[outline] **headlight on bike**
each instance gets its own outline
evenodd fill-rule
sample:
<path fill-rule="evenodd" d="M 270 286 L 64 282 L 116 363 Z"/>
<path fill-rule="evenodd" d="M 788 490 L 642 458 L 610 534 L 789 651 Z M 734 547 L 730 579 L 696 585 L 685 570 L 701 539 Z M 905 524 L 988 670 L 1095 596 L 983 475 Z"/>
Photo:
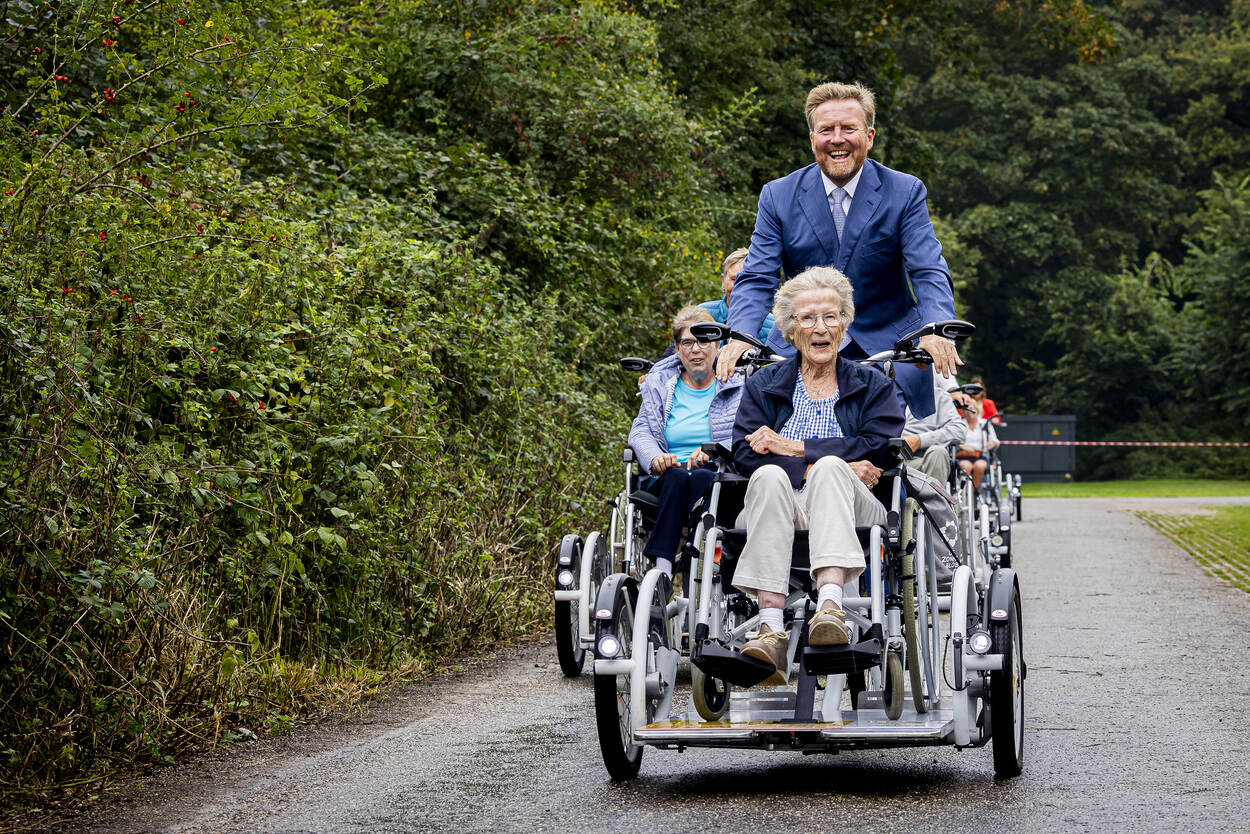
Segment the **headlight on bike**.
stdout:
<path fill-rule="evenodd" d="M 968 638 L 968 645 L 971 651 L 978 655 L 983 655 L 988 653 L 991 647 L 991 638 L 988 632 L 982 630 L 978 630 L 971 633 Z"/>
<path fill-rule="evenodd" d="M 571 587 L 574 581 L 574 575 L 572 571 L 568 569 L 563 569 L 557 573 L 557 583 L 563 588 L 567 588 Z"/>
<path fill-rule="evenodd" d="M 1004 542 L 1004 537 L 1000 534 L 994 534 L 991 539 L 992 544 L 997 547 L 1002 546 Z"/>
<path fill-rule="evenodd" d="M 597 654 L 600 658 L 609 659 L 615 658 L 620 650 L 620 644 L 617 638 L 612 635 L 605 635 L 599 639 L 597 646 Z"/>

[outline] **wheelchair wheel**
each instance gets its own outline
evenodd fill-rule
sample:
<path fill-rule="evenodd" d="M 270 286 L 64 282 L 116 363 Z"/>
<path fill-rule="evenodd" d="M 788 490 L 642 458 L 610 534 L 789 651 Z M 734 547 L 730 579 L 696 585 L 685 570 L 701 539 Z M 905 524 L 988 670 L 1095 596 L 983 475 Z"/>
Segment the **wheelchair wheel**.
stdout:
<path fill-rule="evenodd" d="M 554 620 L 557 655 L 562 672 L 566 677 L 576 677 L 580 675 L 584 664 L 585 652 L 580 643 L 579 612 L 577 606 L 572 601 L 555 601 Z M 582 540 L 577 535 L 569 534 L 562 539 L 559 552 L 558 571 L 570 570 L 573 577 L 580 577 L 582 553 Z"/>
<path fill-rule="evenodd" d="M 1003 670 L 990 672 L 990 709 L 992 742 L 995 772 L 1000 777 L 1014 777 L 1022 772 L 1024 748 L 1023 742 L 1024 708 L 1024 680 L 1019 593 L 1017 588 L 1013 593 L 1007 621 L 993 621 L 990 627 L 992 652 L 1003 654 Z"/>
<path fill-rule="evenodd" d="M 883 698 L 885 714 L 891 720 L 896 720 L 901 717 L 904 703 L 904 690 L 903 665 L 901 653 L 890 649 L 886 654 L 885 674 Z"/>
<path fill-rule="evenodd" d="M 727 710 L 730 702 L 731 686 L 728 682 L 710 676 L 692 664 L 691 671 L 692 699 L 697 712 L 706 721 L 716 721 L 723 717 Z"/>
<path fill-rule="evenodd" d="M 975 494 L 973 492 L 970 479 L 965 479 L 960 497 L 960 533 L 962 541 L 961 563 L 968 565 L 976 575 L 975 553 L 977 545 L 977 520 Z"/>
<path fill-rule="evenodd" d="M 594 678 L 594 697 L 597 731 L 602 757 L 611 778 L 615 781 L 626 781 L 635 778 L 639 771 L 644 750 L 642 746 L 632 744 L 631 682 L 629 674 L 605 675 L 597 674 Z M 632 644 L 634 604 L 628 589 L 622 587 L 615 604 L 613 614 L 614 632 L 621 644 L 617 656 L 627 658 L 635 655 L 635 648 Z M 636 651 L 645 652 L 647 647 L 638 647 Z"/>
<path fill-rule="evenodd" d="M 903 573 L 905 577 L 900 584 L 902 600 L 902 614 L 908 671 L 912 692 L 913 703 L 918 713 L 927 712 L 926 691 L 924 685 L 923 652 L 927 646 L 927 640 L 919 640 L 917 620 L 919 614 L 922 619 L 927 612 L 923 610 L 918 611 L 916 589 L 918 583 L 923 595 L 925 587 L 923 559 L 917 558 L 923 555 L 918 547 L 909 555 L 905 555 Z M 911 541 L 915 535 L 916 525 L 924 523 L 915 500 L 908 498 L 904 505 L 902 539 L 904 543 Z"/>

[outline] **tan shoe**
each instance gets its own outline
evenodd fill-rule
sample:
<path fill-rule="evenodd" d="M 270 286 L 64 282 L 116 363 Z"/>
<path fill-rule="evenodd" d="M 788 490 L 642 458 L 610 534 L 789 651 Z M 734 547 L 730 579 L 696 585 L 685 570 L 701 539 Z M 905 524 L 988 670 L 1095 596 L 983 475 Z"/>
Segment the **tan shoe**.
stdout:
<path fill-rule="evenodd" d="M 763 686 L 782 686 L 788 684 L 788 666 L 787 662 L 788 634 L 783 631 L 774 631 L 766 624 L 762 622 L 758 635 L 746 643 L 742 650 L 742 655 L 773 664 L 775 672 L 759 684 Z"/>
<path fill-rule="evenodd" d="M 827 600 L 824 605 L 812 618 L 809 624 L 808 644 L 814 646 L 831 646 L 849 644 L 849 633 L 845 623 L 845 612 L 832 601 Z"/>

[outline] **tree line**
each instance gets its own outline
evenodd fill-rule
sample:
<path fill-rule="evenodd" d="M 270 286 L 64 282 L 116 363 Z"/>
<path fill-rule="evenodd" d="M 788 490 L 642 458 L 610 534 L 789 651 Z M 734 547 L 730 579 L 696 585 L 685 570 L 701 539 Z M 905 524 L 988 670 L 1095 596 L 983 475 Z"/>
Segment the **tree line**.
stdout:
<path fill-rule="evenodd" d="M 160 761 L 251 727 L 277 731 L 337 698 L 366 696 L 388 673 L 426 670 L 440 659 L 533 628 L 547 617 L 551 547 L 559 534 L 602 526 L 634 395 L 615 358 L 662 348 L 666 319 L 683 304 L 715 296 L 719 255 L 748 241 L 759 186 L 810 160 L 800 106 L 807 88 L 823 79 L 858 79 L 879 93 L 877 159 L 923 177 L 956 283 L 957 310 L 980 327 L 966 357 L 1011 411 L 1075 411 L 1084 437 L 1244 439 L 1247 181 L 1248 2 L 938 0 L 861 4 L 816 2 L 472 2 L 121 2 L 7 4 L 3 18 L 0 213 L 0 780 L 8 797 L 86 783 L 122 763 Z M 1083 456 L 1081 474 L 1245 474 L 1246 459 L 1212 452 L 1185 457 Z"/>

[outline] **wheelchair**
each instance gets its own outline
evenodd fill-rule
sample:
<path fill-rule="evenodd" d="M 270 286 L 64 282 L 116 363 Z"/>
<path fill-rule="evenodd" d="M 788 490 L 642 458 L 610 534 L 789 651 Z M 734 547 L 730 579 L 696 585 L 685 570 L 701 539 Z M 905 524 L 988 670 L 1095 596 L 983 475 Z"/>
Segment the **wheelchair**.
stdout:
<path fill-rule="evenodd" d="M 999 449 L 995 447 L 984 454 L 988 464 L 979 492 L 973 489 L 971 477 L 958 466 L 958 457 L 952 457 L 953 488 L 960 497 L 961 530 L 967 533 L 969 563 L 978 582 L 983 589 L 987 586 L 989 575 L 996 566 L 1012 567 L 1011 535 L 1013 506 L 1018 507 L 1018 479 L 1004 474 Z M 982 393 L 983 387 L 977 384 L 966 384 L 953 390 L 974 396 Z M 989 420 L 981 420 L 982 448 L 988 447 Z"/>
<path fill-rule="evenodd" d="M 619 573 L 640 582 L 650 566 L 643 550 L 655 520 L 659 497 L 643 487 L 643 473 L 632 449 L 627 444 L 623 451 L 623 486 L 616 496 L 607 502 L 611 509 L 607 538 L 596 531 L 582 537 L 570 533 L 561 540 L 557 556 L 554 618 L 557 654 L 562 672 L 569 677 L 578 677 L 583 670 L 586 653 L 594 644 L 595 636 L 593 609 L 605 579 Z M 697 502 L 683 532 L 683 540 L 696 543 L 702 539 L 701 526 L 714 519 L 720 499 L 720 490 L 714 489 Z M 683 624 L 672 622 L 673 617 L 667 616 L 671 642 L 688 650 L 693 621 Z M 763 346 L 758 344 L 738 362 L 748 375 L 755 368 L 778 357 L 762 354 Z M 638 357 L 625 357 L 620 360 L 621 369 L 634 373 L 646 373 L 654 363 Z M 696 547 L 686 543 L 674 566 L 688 580 L 690 558 Z M 673 601 L 674 611 L 688 611 L 693 617 L 693 608 L 688 605 L 690 594 L 687 588 L 677 588 Z M 716 697 L 709 689 L 709 698 Z"/>
<path fill-rule="evenodd" d="M 741 655 L 740 648 L 759 626 L 758 607 L 732 585 L 733 572 L 746 538 L 745 531 L 723 525 L 709 512 L 697 532 L 704 537 L 692 554 L 687 598 L 664 605 L 657 596 L 662 574 L 654 568 L 640 578 L 619 572 L 604 580 L 595 608 L 594 668 L 596 725 L 604 763 L 613 781 L 637 777 L 645 748 L 721 747 L 833 753 L 843 749 L 936 745 L 975 747 L 992 743 L 996 773 L 1017 776 L 1023 767 L 1023 687 L 1025 676 L 1019 585 L 1010 568 L 995 569 L 982 589 L 965 563 L 955 570 L 949 595 L 939 597 L 935 566 L 937 549 L 928 539 L 929 525 L 922 522 L 923 506 L 908 494 L 907 445 L 895 438 L 899 465 L 882 476 L 888 507 L 885 523 L 856 530 L 865 551 L 866 570 L 861 578 L 845 587 L 843 606 L 852 640 L 843 646 L 808 646 L 807 626 L 815 611 L 815 591 L 807 569 L 806 532 L 796 531 L 790 587 L 783 613 L 790 638 L 786 672 L 796 685 L 751 690 L 774 671 L 772 665 Z M 676 616 L 695 624 L 689 643 L 693 712 L 671 713 L 682 646 L 673 646 L 665 620 Z M 944 322 L 918 330 L 869 362 L 923 361 L 929 358 L 914 345 L 922 335 L 967 336 L 972 325 Z M 713 505 L 722 489 L 745 480 L 732 471 L 728 453 L 708 444 L 719 470 L 711 490 Z M 695 338 L 753 340 L 722 325 L 701 322 L 690 329 Z M 939 608 L 951 610 L 946 636 Z M 850 710 L 843 709 L 843 695 L 849 691 Z"/>

